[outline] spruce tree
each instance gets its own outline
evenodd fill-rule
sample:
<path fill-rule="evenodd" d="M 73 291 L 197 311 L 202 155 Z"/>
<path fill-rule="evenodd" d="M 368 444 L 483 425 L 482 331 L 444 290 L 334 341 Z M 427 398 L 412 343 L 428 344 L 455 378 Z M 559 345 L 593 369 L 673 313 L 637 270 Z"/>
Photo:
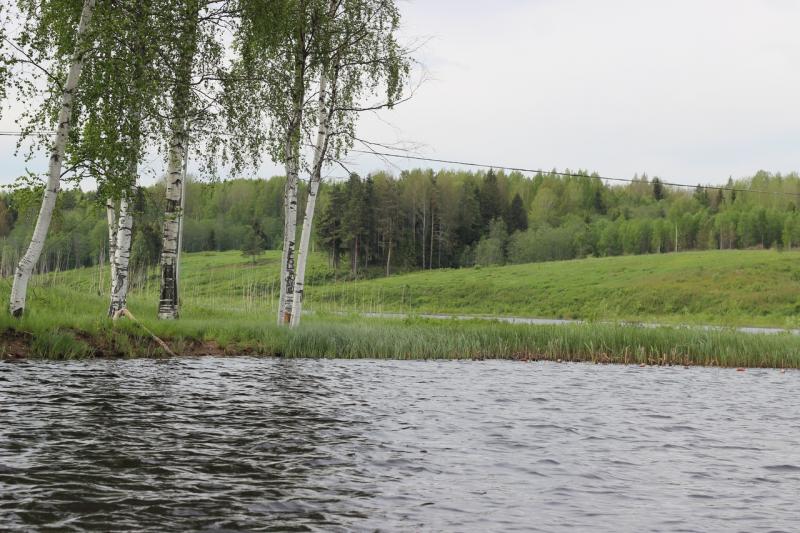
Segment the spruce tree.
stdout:
<path fill-rule="evenodd" d="M 517 193 L 516 193 L 511 203 L 508 220 L 508 231 L 512 234 L 517 231 L 525 231 L 528 227 L 528 221 L 527 212 L 525 209 L 521 196 Z"/>

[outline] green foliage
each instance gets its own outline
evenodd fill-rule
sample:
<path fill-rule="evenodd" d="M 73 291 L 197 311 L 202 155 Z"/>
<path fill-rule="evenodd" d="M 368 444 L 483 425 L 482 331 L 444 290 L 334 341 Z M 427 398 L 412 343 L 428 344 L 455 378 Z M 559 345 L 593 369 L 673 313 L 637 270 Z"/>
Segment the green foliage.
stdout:
<path fill-rule="evenodd" d="M 487 227 L 491 221 L 503 217 L 506 210 L 506 204 L 499 188 L 497 176 L 494 171 L 490 169 L 484 176 L 480 191 L 480 212 L 483 226 Z"/>
<path fill-rule="evenodd" d="M 319 249 L 327 251 L 334 266 L 349 265 L 350 276 L 371 276 L 376 271 L 392 273 L 431 268 L 547 261 L 587 257 L 668 253 L 676 251 L 755 248 L 796 248 L 800 242 L 800 220 L 792 194 L 800 190 L 799 176 L 763 175 L 731 184 L 740 189 L 754 188 L 782 194 L 740 193 L 734 202 L 728 194 L 714 209 L 700 205 L 692 191 L 670 190 L 660 202 L 653 199 L 650 182 L 639 181 L 628 186 L 607 186 L 588 176 L 571 177 L 543 174 L 528 178 L 518 174 L 494 173 L 494 185 L 486 189 L 487 173 L 411 170 L 394 177 L 381 172 L 364 179 L 354 175 L 344 182 L 324 184 L 320 191 L 315 237 Z M 265 180 L 232 180 L 221 182 L 188 182 L 184 231 L 184 249 L 189 252 L 240 250 L 253 231 L 260 236 L 265 249 L 278 249 L 282 241 L 284 177 Z M 98 205 L 96 192 L 63 191 L 41 266 L 43 270 L 98 264 L 105 250 L 103 235 L 105 215 Z M 163 185 L 139 189 L 133 240 L 132 262 L 140 267 L 154 263 L 160 250 Z M 40 192 L 33 188 L 0 195 L 0 247 L 18 256 L 33 228 Z M 484 225 L 480 205 L 489 205 L 481 196 L 487 190 L 495 203 L 497 191 L 503 191 L 497 211 L 504 212 L 508 237 L 492 242 L 492 223 Z M 532 215 L 529 229 L 523 231 L 508 224 L 524 212 Z M 0 266 L 0 270 L 8 276 L 11 267 Z"/>
<path fill-rule="evenodd" d="M 250 228 L 242 242 L 242 255 L 246 257 L 251 257 L 254 264 L 256 263 L 256 258 L 265 252 L 265 245 L 263 237 L 256 231 L 252 228 Z"/>
<path fill-rule="evenodd" d="M 508 228 L 510 233 L 513 233 L 517 231 L 524 231 L 528 229 L 528 216 L 520 194 L 516 193 L 513 198 L 510 205 L 508 220 Z"/>

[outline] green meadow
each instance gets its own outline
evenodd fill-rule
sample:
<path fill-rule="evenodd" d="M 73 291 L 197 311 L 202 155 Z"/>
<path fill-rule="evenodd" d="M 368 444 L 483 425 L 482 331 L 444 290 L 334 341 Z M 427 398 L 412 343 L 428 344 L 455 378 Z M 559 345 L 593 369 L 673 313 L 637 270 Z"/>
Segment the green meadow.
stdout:
<path fill-rule="evenodd" d="M 128 307 L 141 323 L 123 319 L 113 322 L 106 318 L 108 273 L 106 268 L 89 268 L 38 275 L 31 288 L 26 315 L 21 321 L 0 314 L 0 350 L 4 355 L 57 358 L 104 356 L 158 356 L 164 354 L 143 327 L 165 340 L 177 354 L 254 354 L 290 357 L 463 358 L 541 359 L 656 364 L 696 364 L 734 366 L 800 367 L 800 337 L 788 335 L 749 335 L 726 329 L 710 331 L 678 325 L 702 324 L 796 327 L 800 298 L 800 252 L 724 251 L 619 257 L 497 267 L 430 271 L 346 282 L 343 272 L 334 273 L 323 254 L 313 256 L 309 270 L 306 307 L 310 312 L 299 329 L 289 330 L 275 326 L 279 252 L 270 251 L 254 260 L 237 252 L 185 254 L 182 264 L 182 318 L 174 323 L 155 320 L 159 272 L 137 272 Z M 584 319 L 586 324 L 563 326 L 515 325 L 482 320 L 429 320 L 417 316 L 426 313 L 442 313 Z M 411 315 L 405 319 L 364 319 L 361 312 L 402 312 Z M 671 326 L 653 328 L 609 323 L 617 321 L 663 323 Z M 7 301 L 9 286 L 7 278 L 0 286 L 0 298 Z"/>

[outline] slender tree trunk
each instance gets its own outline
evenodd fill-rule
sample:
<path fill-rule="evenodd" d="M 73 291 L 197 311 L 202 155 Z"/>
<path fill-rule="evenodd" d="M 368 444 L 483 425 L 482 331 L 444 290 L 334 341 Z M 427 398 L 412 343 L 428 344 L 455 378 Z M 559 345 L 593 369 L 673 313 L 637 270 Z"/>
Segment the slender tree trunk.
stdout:
<path fill-rule="evenodd" d="M 443 238 L 443 230 L 441 225 L 441 221 L 440 219 L 439 230 L 437 234 L 438 238 L 437 262 L 437 268 L 441 269 L 442 242 Z"/>
<path fill-rule="evenodd" d="M 292 106 L 290 120 L 286 134 L 286 170 L 287 178 L 284 194 L 284 213 L 285 217 L 281 269 L 281 279 L 278 315 L 278 325 L 290 325 L 293 306 L 295 274 L 295 255 L 297 220 L 297 198 L 300 167 L 300 149 L 306 89 L 305 85 L 306 59 L 307 58 L 302 28 L 298 26 L 295 38 L 293 84 L 291 90 Z"/>
<path fill-rule="evenodd" d="M 676 223 L 675 230 L 675 251 L 677 254 L 678 250 L 678 227 Z"/>
<path fill-rule="evenodd" d="M 425 270 L 426 262 L 426 246 L 427 224 L 427 218 L 425 206 L 425 203 L 423 203 L 423 216 L 422 239 L 421 251 L 422 261 L 422 270 Z"/>
<path fill-rule="evenodd" d="M 174 85 L 172 89 L 172 106 L 166 182 L 166 200 L 162 234 L 162 249 L 160 259 L 161 274 L 158 319 L 172 320 L 179 318 L 179 249 L 184 188 L 184 169 L 188 140 L 189 118 L 192 112 L 191 106 L 192 72 L 195 61 L 200 20 L 199 3 L 189 3 L 185 7 L 178 31 L 181 39 L 185 43 L 180 51 L 174 71 Z"/>
<path fill-rule="evenodd" d="M 290 324 L 293 305 L 295 273 L 295 255 L 297 220 L 297 194 L 299 167 L 299 154 L 296 145 L 292 140 L 287 140 L 287 147 L 288 158 L 286 166 L 287 180 L 284 193 L 284 233 L 281 268 L 281 289 L 278 313 L 278 325 L 284 325 Z"/>
<path fill-rule="evenodd" d="M 59 189 L 64 155 L 71 122 L 73 101 L 83 67 L 86 50 L 84 38 L 90 24 L 96 0 L 84 0 L 83 6 L 76 34 L 76 43 L 65 85 L 63 89 L 56 133 L 49 160 L 48 178 L 35 228 L 29 247 L 17 267 L 10 296 L 10 314 L 19 318 L 24 312 L 28 286 L 33 270 L 41 255 L 52 218 Z"/>
<path fill-rule="evenodd" d="M 112 280 L 112 287 L 111 300 L 108 315 L 113 318 L 117 312 L 126 308 L 129 279 L 129 266 L 133 219 L 132 210 L 128 198 L 123 196 L 120 202 L 118 225 L 116 236 L 115 255 L 113 259 L 113 266 L 114 276 Z"/>
<path fill-rule="evenodd" d="M 178 295 L 180 293 L 180 278 L 181 254 L 183 246 L 183 226 L 186 201 L 188 165 L 189 151 L 187 139 L 184 151 L 182 181 L 181 199 L 179 220 L 178 235 L 178 242 L 176 268 L 176 283 Z"/>
<path fill-rule="evenodd" d="M 392 250 L 392 242 L 390 238 L 389 243 L 389 245 L 387 254 L 386 269 L 386 277 L 389 277 L 390 275 L 391 256 Z"/>
<path fill-rule="evenodd" d="M 181 209 L 183 190 L 183 167 L 185 151 L 185 123 L 181 120 L 170 144 L 167 172 L 166 203 L 162 235 L 161 270 L 161 281 L 158 319 L 177 319 L 179 315 L 178 272 L 178 248 L 181 218 Z"/>
<path fill-rule="evenodd" d="M 434 228 L 435 226 L 434 221 L 435 221 L 434 217 L 433 206 L 431 206 L 431 222 L 430 241 L 429 245 L 430 249 L 428 266 L 430 271 L 432 268 L 434 248 Z"/>
<path fill-rule="evenodd" d="M 291 312 L 291 325 L 296 327 L 300 323 L 304 293 L 304 281 L 309 252 L 317 196 L 321 181 L 321 176 L 324 157 L 327 150 L 329 113 L 326 106 L 327 76 L 324 71 L 320 74 L 318 112 L 318 133 L 316 142 L 312 172 L 309 181 L 309 187 L 304 216 L 298 255 L 296 276 L 294 282 L 293 308 Z"/>
<path fill-rule="evenodd" d="M 357 277 L 358 270 L 359 256 L 359 238 L 357 235 L 354 239 L 353 257 L 351 263 L 352 271 L 354 278 Z"/>
<path fill-rule="evenodd" d="M 416 198 L 416 194 L 414 194 L 413 197 L 411 213 L 411 222 L 412 230 L 411 234 L 412 238 L 412 250 L 414 255 L 416 255 Z"/>
<path fill-rule="evenodd" d="M 109 239 L 109 259 L 111 274 L 111 278 L 112 288 L 115 278 L 116 280 L 116 271 L 115 254 L 117 238 L 117 225 L 115 208 L 113 200 L 107 199 L 106 203 L 108 227 Z"/>
<path fill-rule="evenodd" d="M 293 287 L 293 297 L 292 301 L 293 307 L 291 311 L 290 321 L 292 326 L 299 325 L 304 295 L 304 281 L 308 255 L 309 251 L 309 243 L 313 221 L 316 200 L 320 184 L 319 180 L 312 179 L 309 184 L 308 196 L 301 234 L 300 245 L 297 256 L 297 267 Z"/>

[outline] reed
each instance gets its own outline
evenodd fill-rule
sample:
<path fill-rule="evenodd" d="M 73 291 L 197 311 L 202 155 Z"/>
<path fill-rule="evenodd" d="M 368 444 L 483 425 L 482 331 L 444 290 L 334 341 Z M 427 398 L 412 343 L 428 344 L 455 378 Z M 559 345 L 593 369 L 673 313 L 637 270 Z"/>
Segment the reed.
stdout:
<path fill-rule="evenodd" d="M 519 325 L 481 321 L 470 321 L 357 319 L 331 316 L 312 318 L 296 329 L 277 328 L 270 321 L 238 318 L 208 320 L 193 318 L 170 322 L 143 319 L 147 326 L 168 342 L 175 352 L 185 355 L 218 354 L 250 354 L 263 356 L 362 359 L 505 359 L 527 361 L 538 360 L 657 365 L 696 365 L 738 367 L 800 368 L 800 337 L 787 334 L 773 335 L 752 335 L 730 330 L 713 331 L 670 327 L 651 328 L 602 324 L 557 325 Z M 13 355 L 13 345 L 23 356 L 49 359 L 94 357 L 157 357 L 165 354 L 136 324 L 124 320 L 113 324 L 105 319 L 59 315 L 47 317 L 38 314 L 18 321 L 6 317 L 0 318 L 0 346 Z"/>
<path fill-rule="evenodd" d="M 230 254 L 191 254 L 187 260 L 182 319 L 174 322 L 156 321 L 155 283 L 148 284 L 148 275 L 143 273 L 140 288 L 131 294 L 129 306 L 138 319 L 179 354 L 246 354 L 291 357 L 431 359 L 488 359 L 587 361 L 601 363 L 701 365 L 800 368 L 800 337 L 791 335 L 751 335 L 731 330 L 707 330 L 680 326 L 654 328 L 597 323 L 548 326 L 517 325 L 487 321 L 428 320 L 420 318 L 366 320 L 356 314 L 364 305 L 378 312 L 392 300 L 395 281 L 331 284 L 331 305 L 309 305 L 315 312 L 299 328 L 290 330 L 274 327 L 275 281 L 269 253 L 261 265 Z M 44 358 L 120 357 L 156 357 L 164 354 L 144 329 L 125 319 L 114 323 L 104 317 L 108 296 L 99 283 L 97 269 L 43 273 L 32 286 L 25 318 L 16 321 L 0 311 L 0 354 Z M 430 293 L 401 286 L 396 292 L 400 303 L 413 312 Z M 316 264 L 318 279 L 325 280 L 326 266 L 320 260 Z M 1 283 L 0 301 L 8 301 L 8 284 Z M 412 276 L 438 277 L 447 273 L 426 273 Z M 444 285 L 440 296 L 458 288 Z M 378 292 L 370 299 L 362 288 Z M 453 293 L 456 302 L 465 301 Z M 672 319 L 687 318 L 683 313 Z"/>

